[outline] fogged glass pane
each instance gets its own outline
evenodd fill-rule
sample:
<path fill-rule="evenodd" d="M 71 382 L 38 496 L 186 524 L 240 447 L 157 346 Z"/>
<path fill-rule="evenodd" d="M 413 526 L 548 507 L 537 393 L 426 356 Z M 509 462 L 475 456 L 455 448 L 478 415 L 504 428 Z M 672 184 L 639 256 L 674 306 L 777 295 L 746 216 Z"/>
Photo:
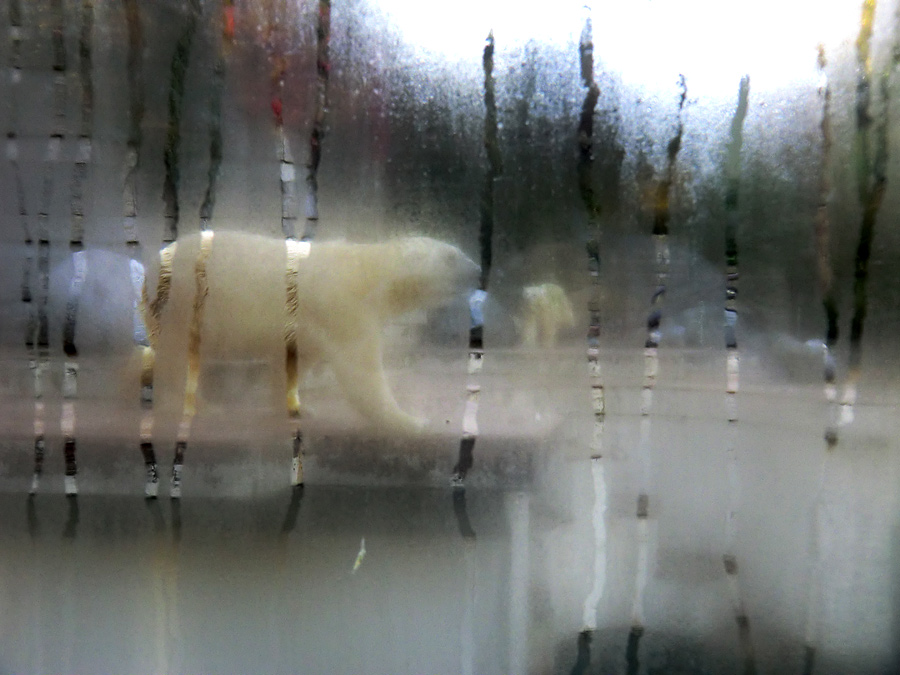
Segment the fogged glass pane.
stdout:
<path fill-rule="evenodd" d="M 628 2 L 560 3 L 244 0 L 6 0 L 0 13 L 2 80 L 0 367 L 0 672 L 270 673 L 886 673 L 900 668 L 897 380 L 900 279 L 897 272 L 899 7 L 896 2 Z"/>

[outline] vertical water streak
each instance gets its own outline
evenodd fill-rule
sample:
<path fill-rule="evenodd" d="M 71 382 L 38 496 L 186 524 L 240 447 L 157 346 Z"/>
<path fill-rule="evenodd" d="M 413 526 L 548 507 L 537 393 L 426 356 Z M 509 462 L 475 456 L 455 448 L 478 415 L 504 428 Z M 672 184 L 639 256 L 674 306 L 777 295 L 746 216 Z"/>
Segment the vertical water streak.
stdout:
<path fill-rule="evenodd" d="M 42 186 L 39 205 L 37 235 L 38 244 L 37 263 L 37 288 L 34 298 L 33 320 L 28 320 L 26 344 L 31 350 L 31 365 L 34 377 L 35 405 L 34 425 L 35 431 L 34 456 L 34 466 L 31 490 L 32 494 L 37 491 L 43 468 L 45 449 L 44 431 L 45 421 L 44 387 L 42 379 L 50 367 L 49 330 L 47 309 L 49 297 L 50 255 L 50 233 L 49 222 L 53 199 L 55 171 L 59 162 L 64 137 L 67 93 L 66 68 L 66 51 L 64 38 L 65 22 L 65 12 L 62 0 L 52 0 L 50 4 L 52 37 L 52 65 L 53 77 L 52 100 L 52 124 L 44 157 Z M 67 430 L 71 412 L 64 404 L 61 425 Z M 67 475 L 65 488 L 68 495 L 75 493 L 74 478 Z M 66 452 L 67 473 L 70 466 L 74 466 L 74 460 L 69 460 L 69 448 L 67 443 Z"/>
<path fill-rule="evenodd" d="M 478 433 L 478 409 L 481 386 L 478 376 L 482 369 L 484 354 L 484 308 L 490 276 L 494 219 L 494 182 L 502 172 L 493 71 L 494 39 L 492 30 L 487 37 L 483 52 L 485 121 L 484 126 L 484 146 L 488 157 L 481 196 L 479 241 L 481 268 L 479 286 L 469 297 L 470 324 L 466 398 L 458 456 L 451 479 L 454 512 L 462 539 L 465 563 L 464 605 L 460 627 L 460 672 L 464 675 L 475 675 L 475 609 L 477 597 L 477 540 L 466 509 L 465 478 L 474 461 L 474 448 Z M 518 661 L 518 652 L 514 646 L 523 642 L 527 645 L 527 589 L 520 596 L 517 589 L 523 575 L 527 581 L 527 566 L 522 570 L 522 560 L 514 560 L 511 575 L 510 646 L 510 666 L 526 673 L 527 662 Z M 516 495 L 514 507 L 514 523 L 520 526 L 513 538 L 511 555 L 521 557 L 523 541 L 520 512 L 523 506 L 525 510 L 524 540 L 527 547 L 527 497 Z"/>
<path fill-rule="evenodd" d="M 66 307 L 63 331 L 63 350 L 66 357 L 64 364 L 63 397 L 61 428 L 64 442 L 66 494 L 77 493 L 76 477 L 76 414 L 74 401 L 77 397 L 78 353 L 75 341 L 78 311 L 82 290 L 87 272 L 87 259 L 83 244 L 84 230 L 84 190 L 92 154 L 93 108 L 92 45 L 94 16 L 92 0 L 82 0 L 81 11 L 81 29 L 79 39 L 79 56 L 80 64 L 78 75 L 81 87 L 81 120 L 76 158 L 73 170 L 70 213 L 71 221 L 69 241 L 72 272 Z"/>
<path fill-rule="evenodd" d="M 200 208 L 200 226 L 201 232 L 210 229 L 215 205 L 217 182 L 223 157 L 223 150 L 221 101 L 223 92 L 225 76 L 225 57 L 221 50 L 214 66 L 212 77 L 212 91 L 210 97 L 210 109 L 209 113 L 210 127 L 210 162 L 207 176 L 208 182 L 203 201 Z"/>
<path fill-rule="evenodd" d="M 179 196 L 180 176 L 179 154 L 181 135 L 180 129 L 183 106 L 186 74 L 189 63 L 192 46 L 202 8 L 199 0 L 187 0 L 187 22 L 176 44 L 170 67 L 170 81 L 168 101 L 168 117 L 164 155 L 165 174 L 163 192 L 165 227 L 163 241 L 170 242 L 177 239 L 180 214 Z"/>
<path fill-rule="evenodd" d="M 19 117 L 18 94 L 22 78 L 21 52 L 23 35 L 22 31 L 21 0 L 9 0 L 9 25 L 8 34 L 9 42 L 8 73 L 10 86 L 8 95 L 9 107 L 9 127 L 7 132 L 6 156 L 11 166 L 16 189 L 16 200 L 17 210 L 24 237 L 26 255 L 24 263 L 21 287 L 21 300 L 29 304 L 32 300 L 31 278 L 34 261 L 33 239 L 28 222 L 28 215 L 23 181 L 19 164 L 19 151 L 17 130 Z M 29 317 L 33 315 L 29 310 Z"/>
<path fill-rule="evenodd" d="M 301 422 L 301 409 L 299 397 L 299 365 L 296 338 L 298 299 L 297 275 L 301 259 L 309 255 L 310 250 L 307 241 L 304 247 L 298 247 L 296 240 L 296 223 L 299 213 L 296 191 L 296 167 L 288 136 L 284 126 L 283 107 L 285 78 L 287 73 L 287 59 L 282 52 L 278 35 L 279 20 L 271 13 L 266 29 L 268 56 L 271 67 L 269 78 L 271 92 L 270 103 L 278 138 L 279 181 L 281 198 L 281 225 L 286 247 L 285 346 L 285 363 L 287 387 L 287 414 L 293 425 L 292 434 L 292 459 L 290 477 L 293 488 L 302 488 L 304 479 L 303 472 L 304 440 Z M 229 31 L 229 20 L 233 29 L 233 9 L 229 2 L 226 8 L 226 36 Z"/>
<path fill-rule="evenodd" d="M 477 602 L 478 577 L 477 572 L 477 546 L 474 538 L 466 538 L 463 545 L 465 584 L 465 595 L 462 615 L 460 622 L 460 675 L 476 675 L 475 664 L 475 609 Z"/>
<path fill-rule="evenodd" d="M 586 251 L 591 290 L 588 302 L 589 327 L 586 339 L 586 351 L 593 417 L 592 435 L 589 450 L 594 501 L 590 515 L 594 533 L 591 588 L 583 603 L 582 614 L 582 627 L 577 640 L 577 658 L 572 673 L 585 672 L 590 664 L 590 643 L 597 626 L 597 610 L 605 592 L 607 559 L 606 540 L 606 515 L 607 495 L 603 457 L 603 440 L 605 424 L 605 394 L 599 353 L 601 324 L 600 303 L 600 222 L 601 207 L 593 191 L 593 141 L 594 119 L 600 91 L 594 77 L 592 22 L 588 15 L 581 33 L 579 43 L 580 76 L 586 91 L 579 119 L 577 140 L 578 144 L 577 177 L 579 194 L 585 210 L 587 221 Z"/>
<path fill-rule="evenodd" d="M 9 76 L 10 80 L 9 101 L 9 129 L 7 134 L 6 155 L 11 166 L 16 188 L 17 210 L 24 237 L 25 253 L 21 286 L 21 299 L 27 306 L 25 345 L 28 350 L 33 380 L 34 412 L 33 419 L 33 434 L 34 476 L 31 488 L 32 494 L 37 490 L 39 477 L 42 472 L 45 446 L 44 433 L 44 406 L 42 386 L 44 364 L 37 359 L 33 349 L 36 326 L 36 304 L 33 300 L 32 277 L 35 256 L 34 241 L 28 221 L 28 213 L 21 169 L 19 165 L 18 124 L 19 113 L 18 94 L 23 77 L 21 58 L 23 31 L 20 0 L 9 0 Z"/>
<path fill-rule="evenodd" d="M 200 247 L 195 264 L 195 293 L 189 330 L 188 343 L 188 366 L 185 385 L 182 417 L 178 429 L 174 456 L 170 489 L 170 498 L 175 499 L 181 498 L 181 478 L 185 453 L 189 439 L 193 419 L 196 413 L 196 395 L 198 390 L 201 359 L 200 354 L 203 313 L 209 290 L 206 266 L 212 249 L 214 233 L 212 229 L 201 232 Z"/>
<path fill-rule="evenodd" d="M 830 200 L 832 187 L 830 175 L 833 140 L 830 117 L 831 89 L 826 69 L 827 63 L 824 46 L 820 44 L 818 48 L 818 57 L 817 62 L 820 72 L 819 95 L 822 99 L 823 112 L 820 127 L 822 139 L 822 160 L 819 187 L 819 196 L 814 223 L 814 234 L 819 291 L 822 298 L 826 324 L 825 338 L 823 352 L 823 364 L 826 400 L 832 401 L 836 399 L 835 381 L 836 377 L 836 366 L 834 358 L 834 349 L 837 343 L 839 332 L 839 314 L 834 284 L 834 272 L 830 249 L 830 222 L 828 205 Z"/>
<path fill-rule="evenodd" d="M 837 440 L 838 419 L 835 350 L 839 335 L 839 313 L 834 281 L 834 272 L 830 249 L 830 232 L 829 203 L 832 188 L 830 176 L 833 139 L 830 120 L 831 88 L 826 70 L 827 62 L 823 45 L 819 45 L 817 62 L 821 74 L 818 92 L 822 99 L 823 109 L 820 127 L 822 138 L 822 161 L 819 188 L 819 200 L 814 221 L 814 231 L 819 291 L 822 299 L 826 325 L 823 358 L 824 396 L 829 408 L 825 434 L 827 439 Z"/>
<path fill-rule="evenodd" d="M 315 235 L 319 217 L 318 202 L 318 170 L 321 159 L 322 145 L 326 132 L 326 119 L 328 108 L 328 91 L 329 75 L 331 67 L 329 51 L 331 14 L 331 0 L 319 0 L 318 7 L 316 67 L 317 71 L 316 101 L 312 128 L 310 135 L 306 182 L 307 186 L 306 217 L 306 225 L 302 240 L 311 240 Z M 285 237 L 294 236 L 293 232 L 289 233 L 285 228 Z"/>
<path fill-rule="evenodd" d="M 813 673 L 818 637 L 818 607 L 822 557 L 821 538 L 818 531 L 821 527 L 823 487 L 827 473 L 828 461 L 838 441 L 838 415 L 836 389 L 836 367 L 834 352 L 838 336 L 838 311 L 833 282 L 834 276 L 830 252 L 830 224 L 828 206 L 831 188 L 830 176 L 832 141 L 830 113 L 831 91 L 826 70 L 827 62 L 823 45 L 819 45 L 818 66 L 821 72 L 820 85 L 818 91 L 823 103 L 822 120 L 820 126 L 822 137 L 822 157 L 819 200 L 816 213 L 814 230 L 817 261 L 817 272 L 819 289 L 822 296 L 826 323 L 826 336 L 823 352 L 824 367 L 823 372 L 824 387 L 823 392 L 826 404 L 825 449 L 820 470 L 820 481 L 812 505 L 807 587 L 806 592 L 806 614 L 804 636 L 804 673 Z"/>
<path fill-rule="evenodd" d="M 509 651 L 507 672 L 511 675 L 525 675 L 529 672 L 528 665 L 528 642 L 530 609 L 529 605 L 530 539 L 530 498 L 527 492 L 517 492 L 507 496 L 507 511 L 510 522 L 510 565 L 508 594 L 509 602 Z"/>
<path fill-rule="evenodd" d="M 724 307 L 724 332 L 726 352 L 725 402 L 727 425 L 725 444 L 727 461 L 729 503 L 725 518 L 725 550 L 723 564 L 737 630 L 744 672 L 748 675 L 756 672 L 755 656 L 749 619 L 741 592 L 738 561 L 736 552 L 738 523 L 741 499 L 740 473 L 737 461 L 738 422 L 737 393 L 739 389 L 740 357 L 737 338 L 739 269 L 738 264 L 738 231 L 739 221 L 738 204 L 741 170 L 741 153 L 743 141 L 743 126 L 749 103 L 749 77 L 745 76 L 740 83 L 738 101 L 731 125 L 730 139 L 726 152 L 725 171 L 725 259 L 726 273 Z"/>
<path fill-rule="evenodd" d="M 136 177 L 140 161 L 143 117 L 145 111 L 143 65 L 143 35 L 138 0 L 124 0 L 128 39 L 128 49 L 126 65 L 128 86 L 129 108 L 129 127 L 126 146 L 123 187 L 123 223 L 125 238 L 133 260 L 138 260 L 139 238 L 137 228 L 138 202 L 137 198 Z"/>
<path fill-rule="evenodd" d="M 592 564 L 593 577 L 590 591 L 584 602 L 582 622 L 583 627 L 582 632 L 590 636 L 597 628 L 597 608 L 605 590 L 607 571 L 607 535 L 605 522 L 608 500 L 606 487 L 605 470 L 601 456 L 594 455 L 591 459 L 591 470 L 594 501 L 591 517 L 594 536 L 594 554 Z"/>
<path fill-rule="evenodd" d="M 280 167 L 280 175 L 279 180 L 280 184 L 282 211 L 281 220 L 283 236 L 287 239 L 294 239 L 296 235 L 296 221 L 298 217 L 299 209 L 297 201 L 296 174 L 296 167 L 290 146 L 290 141 L 280 120 L 278 124 L 279 140 L 278 158 Z"/>
<path fill-rule="evenodd" d="M 283 235 L 286 239 L 296 239 L 296 221 L 299 215 L 296 192 L 296 168 L 288 136 L 284 127 L 284 89 L 288 63 L 281 47 L 281 40 L 278 34 L 281 21 L 274 14 L 276 8 L 272 4 L 269 8 L 269 20 L 265 32 L 268 57 L 271 67 L 269 74 L 270 94 L 270 104 L 278 137 L 278 145 L 277 154 L 280 170 L 279 180 L 281 197 L 281 223 Z"/>
<path fill-rule="evenodd" d="M 178 245 L 175 241 L 159 252 L 160 265 L 155 298 L 150 301 L 147 281 L 144 274 L 143 266 L 135 260 L 131 260 L 131 271 L 133 288 L 140 285 L 141 298 L 138 307 L 141 323 L 142 334 L 136 328 L 135 335 L 136 342 L 141 346 L 141 400 L 142 414 L 140 424 L 140 447 L 145 463 L 145 496 L 151 499 L 156 497 L 158 492 L 158 467 L 152 440 L 155 422 L 153 406 L 154 402 L 154 377 L 156 353 L 159 341 L 161 314 L 170 294 L 172 277 L 172 268 Z"/>
<path fill-rule="evenodd" d="M 879 89 L 882 99 L 882 110 L 873 130 L 872 101 L 873 74 L 872 69 L 871 41 L 877 4 L 875 0 L 865 0 L 862 9 L 860 32 L 856 41 L 857 60 L 856 134 L 855 143 L 857 178 L 860 205 L 862 212 L 860 231 L 854 262 L 853 305 L 850 334 L 850 349 L 847 379 L 841 401 L 841 424 L 847 424 L 853 421 L 859 383 L 862 357 L 862 340 L 868 304 L 867 288 L 871 253 L 877 218 L 886 189 L 887 178 L 888 144 L 889 82 L 891 74 L 900 62 L 900 18 L 895 17 L 895 38 L 891 58 L 878 79 Z M 873 139 L 875 148 L 872 156 Z"/>
<path fill-rule="evenodd" d="M 454 468 L 451 482 L 458 490 L 463 488 L 466 475 L 474 461 L 474 449 L 478 433 L 477 415 L 481 388 L 478 375 L 482 371 L 484 356 L 484 304 L 487 299 L 492 259 L 493 234 L 495 213 L 494 194 L 495 181 L 502 174 L 502 162 L 499 147 L 497 111 L 493 70 L 495 41 L 492 30 L 487 37 L 483 53 L 485 119 L 484 126 L 484 143 L 487 159 L 487 164 L 480 201 L 480 219 L 479 240 L 481 271 L 478 288 L 469 296 L 470 322 L 469 349 L 467 370 L 468 376 L 466 401 L 457 463 Z"/>
<path fill-rule="evenodd" d="M 827 407 L 824 438 L 825 443 L 818 485 L 812 505 L 806 604 L 804 674 L 814 672 L 820 627 L 819 616 L 822 570 L 827 553 L 826 546 L 825 489 L 830 477 L 832 464 L 839 441 L 838 426 L 851 422 L 860 373 L 862 329 L 867 307 L 866 290 L 868 262 L 875 221 L 885 189 L 888 145 L 887 124 L 889 109 L 889 81 L 894 69 L 900 64 L 900 10 L 895 14 L 894 33 L 891 56 L 879 79 L 883 107 L 875 128 L 875 158 L 870 163 L 868 129 L 872 121 L 869 112 L 871 101 L 870 89 L 872 73 L 870 47 L 876 6 L 873 1 L 863 4 L 860 31 L 857 42 L 857 70 L 856 131 L 857 175 L 860 201 L 863 209 L 863 222 L 856 254 L 853 290 L 854 308 L 851 331 L 849 369 L 844 393 L 838 405 L 836 393 L 834 356 L 831 352 L 837 337 L 837 314 L 828 249 L 828 221 L 826 200 L 829 188 L 828 178 L 832 140 L 830 128 L 830 89 L 825 71 L 826 62 L 824 52 L 820 46 L 819 66 L 823 74 L 819 91 L 823 98 L 823 114 L 822 125 L 823 149 L 821 195 L 816 226 L 817 246 L 819 250 L 819 283 L 825 302 L 827 326 L 825 353 L 824 394 Z"/>
<path fill-rule="evenodd" d="M 145 497 L 156 498 L 158 490 L 158 470 L 152 439 L 154 423 L 153 400 L 153 386 L 156 342 L 160 307 L 160 296 L 164 288 L 166 298 L 171 275 L 171 256 L 160 253 L 160 273 L 156 299 L 151 303 L 148 296 L 145 269 L 141 259 L 140 239 L 137 227 L 138 210 L 137 175 L 140 163 L 143 134 L 142 130 L 145 107 L 143 61 L 144 44 L 140 8 L 137 0 L 124 0 L 128 45 L 126 65 L 129 103 L 129 122 L 123 180 L 123 231 L 130 258 L 130 273 L 132 288 L 133 338 L 141 353 L 141 395 L 140 447 L 145 465 Z M 174 243 L 171 248 L 174 255 Z"/>
<path fill-rule="evenodd" d="M 217 41 L 218 45 L 216 59 L 213 68 L 209 107 L 210 139 L 209 152 L 210 160 L 207 175 L 207 186 L 200 209 L 200 231 L 210 230 L 215 204 L 217 183 L 223 156 L 222 115 L 222 101 L 226 72 L 226 57 L 234 36 L 233 15 L 233 6 L 227 3 L 223 7 L 221 35 Z"/>
<path fill-rule="evenodd" d="M 804 632 L 804 675 L 810 675 L 814 672 L 815 660 L 817 654 L 820 626 L 821 584 L 827 538 L 826 531 L 828 524 L 825 514 L 825 487 L 829 479 L 838 439 L 836 435 L 826 434 L 824 451 L 820 468 L 819 479 L 812 505 L 806 593 L 806 610 Z"/>
<path fill-rule="evenodd" d="M 636 505 L 637 533 L 638 547 L 634 596 L 632 604 L 631 630 L 626 651 L 626 661 L 630 670 L 637 670 L 639 642 L 644 630 L 644 595 L 648 581 L 650 551 L 649 497 L 652 463 L 652 417 L 653 394 L 659 375 L 658 351 L 661 339 L 661 327 L 670 266 L 669 231 L 671 191 L 676 179 L 677 161 L 683 138 L 683 112 L 687 97 L 686 78 L 682 75 L 679 79 L 680 94 L 678 108 L 678 120 L 675 133 L 667 145 L 666 165 L 663 177 L 656 186 L 653 208 L 653 220 L 651 232 L 654 242 L 654 265 L 656 276 L 656 285 L 652 295 L 646 323 L 647 335 L 644 346 L 644 374 L 641 399 L 639 445 L 638 451 L 642 467 L 639 492 Z"/>
<path fill-rule="evenodd" d="M 301 407 L 299 397 L 299 359 L 297 339 L 297 329 L 300 320 L 299 311 L 299 268 L 303 260 L 311 254 L 311 244 L 307 241 L 299 242 L 288 237 L 285 241 L 286 251 L 286 259 L 285 280 L 286 284 L 285 331 L 284 337 L 286 353 L 287 395 L 286 403 L 288 415 L 294 421 L 291 475 L 291 485 L 297 487 L 303 485 L 303 438 L 301 422 Z"/>

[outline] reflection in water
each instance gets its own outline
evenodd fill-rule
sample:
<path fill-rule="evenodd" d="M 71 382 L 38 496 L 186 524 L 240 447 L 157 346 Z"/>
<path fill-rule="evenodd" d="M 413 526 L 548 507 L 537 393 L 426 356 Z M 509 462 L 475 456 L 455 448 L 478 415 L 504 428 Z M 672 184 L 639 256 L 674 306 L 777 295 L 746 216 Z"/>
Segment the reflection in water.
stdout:
<path fill-rule="evenodd" d="M 289 505 L 282 523 L 281 532 L 284 537 L 293 532 L 296 526 L 297 518 L 299 514 L 304 490 L 303 484 L 292 487 Z"/>
<path fill-rule="evenodd" d="M 460 535 L 466 540 L 473 540 L 477 537 L 470 521 L 466 505 L 466 496 L 465 489 L 460 487 L 454 487 L 452 493 L 453 509 Z"/>
<path fill-rule="evenodd" d="M 26 511 L 27 527 L 30 538 L 34 539 L 38 537 L 40 533 L 40 526 L 35 503 L 34 495 L 30 495 L 26 502 Z"/>
<path fill-rule="evenodd" d="M 64 528 L 74 512 L 70 499 L 31 498 L 28 519 L 9 517 L 21 512 L 21 495 L 0 496 L 0 514 L 8 525 L 0 532 L 5 561 L 0 566 L 0 595 L 7 610 L 0 620 L 3 666 L 15 672 L 104 671 L 107 662 L 138 672 L 150 664 L 160 672 L 194 672 L 203 666 L 239 673 L 264 651 L 272 672 L 291 672 L 301 662 L 323 667 L 354 666 L 358 651 L 345 652 L 337 636 L 352 635 L 375 671 L 438 668 L 437 672 L 604 672 L 620 663 L 624 673 L 669 667 L 658 672 L 742 673 L 735 639 L 727 630 L 730 609 L 722 599 L 721 582 L 673 578 L 672 551 L 651 556 L 647 618 L 638 649 L 638 634 L 604 624 L 598 631 L 583 631 L 576 642 L 567 630 L 565 658 L 544 662 L 547 642 L 572 621 L 554 623 L 553 616 L 566 617 L 584 596 L 590 565 L 583 563 L 571 527 L 590 533 L 590 525 L 548 517 L 556 500 L 538 492 L 504 494 L 467 487 L 464 510 L 442 490 L 305 487 L 304 495 L 286 495 L 273 478 L 271 493 L 250 498 L 194 498 L 173 502 L 171 511 L 161 502 L 84 493 L 78 497 L 78 536 L 72 539 L 41 535 Z M 781 571 L 743 576 L 742 589 L 750 607 L 767 606 L 774 611 L 755 625 L 765 638 L 756 648 L 766 672 L 798 672 L 803 637 L 797 622 L 802 611 L 783 616 L 785 605 L 769 601 L 772 591 L 794 598 L 805 577 L 803 562 L 782 522 L 760 523 L 758 514 L 775 495 L 775 512 L 799 510 L 817 486 L 810 484 L 786 502 L 765 475 L 744 486 L 755 522 L 741 531 L 747 550 L 765 552 L 746 565 L 752 573 L 771 555 L 784 562 Z M 634 538 L 624 536 L 620 524 L 631 520 L 621 500 L 634 484 L 613 490 L 605 621 L 626 622 L 633 578 Z M 830 641 L 841 634 L 836 621 L 869 608 L 873 614 L 859 625 L 863 641 L 875 639 L 883 612 L 871 599 L 872 583 L 861 580 L 835 596 L 836 572 L 848 569 L 841 559 L 833 570 L 823 569 L 823 622 Z M 890 559 L 872 547 L 859 550 L 858 567 L 890 579 Z M 827 508 L 831 545 L 849 530 L 833 500 Z M 713 472 L 702 472 L 702 450 L 685 467 L 708 485 L 717 479 Z M 693 514 L 696 524 L 716 523 L 717 499 L 711 496 L 708 507 Z M 660 482 L 660 503 L 673 508 L 677 487 Z M 843 672 L 834 654 L 827 652 L 816 672 Z M 803 466 L 783 465 L 794 485 L 804 485 Z M 351 573 L 362 535 L 365 539 L 366 561 Z M 877 658 L 860 660 L 860 672 L 876 672 Z M 462 535 L 461 521 L 478 530 L 478 539 Z M 547 546 L 562 555 L 570 563 L 552 563 Z M 713 628 L 684 630 L 697 621 L 713 621 Z M 611 486 L 631 482 L 617 468 Z M 583 486 L 578 500 L 591 503 L 591 486 Z M 35 578 L 21 579 L 22 569 L 32 569 Z M 288 519 L 294 523 L 288 536 L 281 529 Z M 802 516 L 791 527 L 805 532 Z M 30 667 L 39 653 L 43 670 Z M 574 465 L 569 484 L 579 486 Z M 376 621 L 366 607 L 380 607 Z M 405 651 L 384 646 L 406 644 Z"/>
<path fill-rule="evenodd" d="M 79 524 L 80 514 L 77 496 L 71 494 L 67 496 L 66 502 L 68 507 L 67 519 L 63 531 L 63 539 L 72 539 L 76 538 Z"/>

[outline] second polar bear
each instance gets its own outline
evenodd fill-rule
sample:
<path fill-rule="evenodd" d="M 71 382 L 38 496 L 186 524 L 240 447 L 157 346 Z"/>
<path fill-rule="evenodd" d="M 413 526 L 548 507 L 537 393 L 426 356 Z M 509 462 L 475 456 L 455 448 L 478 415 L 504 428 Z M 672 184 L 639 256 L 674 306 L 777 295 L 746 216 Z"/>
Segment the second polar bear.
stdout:
<path fill-rule="evenodd" d="M 266 359 L 276 368 L 285 369 L 286 335 L 296 335 L 296 380 L 288 373 L 287 407 L 296 402 L 296 385 L 311 368 L 323 362 L 330 366 L 345 397 L 357 411 L 377 426 L 391 430 L 419 430 L 424 423 L 400 409 L 388 385 L 382 362 L 382 328 L 388 320 L 410 311 L 437 306 L 476 283 L 480 268 L 455 246 L 427 237 L 401 237 L 381 243 L 312 242 L 307 254 L 289 263 L 284 239 L 221 230 L 209 243 L 204 280 L 207 290 L 199 325 L 200 359 Z M 197 261 L 201 251 L 201 235 L 188 235 L 161 252 L 161 260 L 171 256 L 169 300 L 162 306 L 145 291 L 143 313 L 156 355 L 157 370 L 169 367 L 184 373 L 197 294 Z M 287 265 L 295 271 L 296 309 L 287 307 Z M 144 282 L 152 287 L 154 276 Z"/>
<path fill-rule="evenodd" d="M 523 303 L 521 315 L 523 344 L 531 348 L 539 346 L 549 348 L 556 346 L 560 332 L 574 328 L 575 324 L 574 311 L 571 302 L 562 287 L 553 283 L 543 283 L 543 284 L 525 287 L 522 292 Z"/>

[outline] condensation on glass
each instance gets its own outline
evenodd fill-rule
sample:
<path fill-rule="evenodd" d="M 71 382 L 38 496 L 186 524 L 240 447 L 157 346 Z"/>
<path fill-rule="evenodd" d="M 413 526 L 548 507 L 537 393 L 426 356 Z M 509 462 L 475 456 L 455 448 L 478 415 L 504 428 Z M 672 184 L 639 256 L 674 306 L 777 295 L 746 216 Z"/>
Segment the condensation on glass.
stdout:
<path fill-rule="evenodd" d="M 498 673 L 884 673 L 900 667 L 898 378 L 900 157 L 900 5 L 894 0 L 756 2 L 418 3 L 401 0 L 6 0 L 0 13 L 4 155 L 0 160 L 0 509 L 0 672 L 245 672 Z"/>

